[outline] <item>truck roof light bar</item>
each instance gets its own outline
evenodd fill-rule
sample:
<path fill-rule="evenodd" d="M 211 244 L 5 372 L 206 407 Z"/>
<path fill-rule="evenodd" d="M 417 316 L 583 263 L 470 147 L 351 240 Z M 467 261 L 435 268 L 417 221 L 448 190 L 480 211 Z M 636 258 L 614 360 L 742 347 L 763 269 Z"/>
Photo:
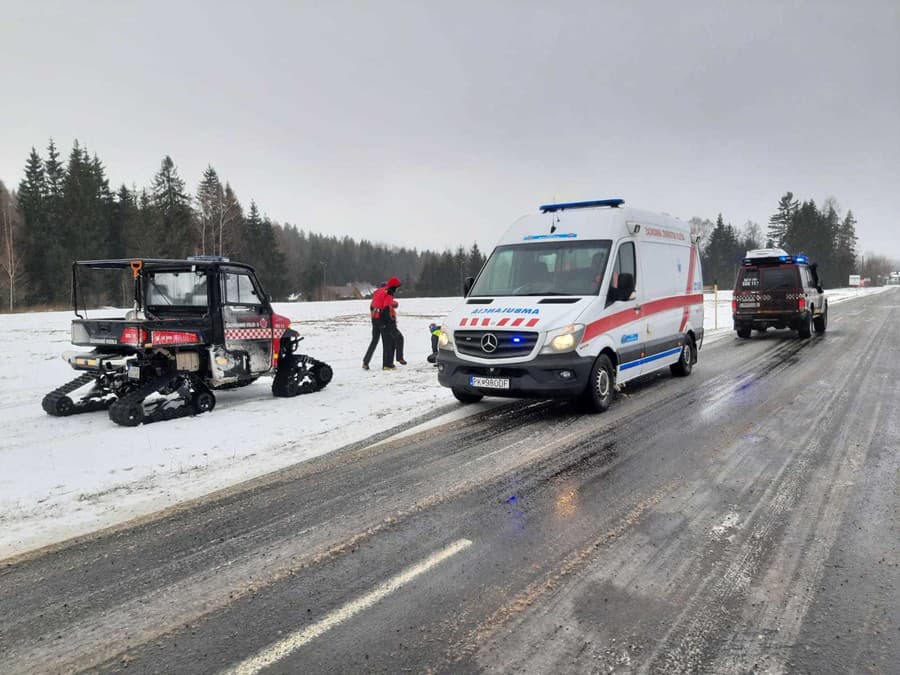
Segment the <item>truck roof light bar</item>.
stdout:
<path fill-rule="evenodd" d="M 611 198 L 609 199 L 577 202 L 550 204 L 544 204 L 539 207 L 541 212 L 546 213 L 551 213 L 560 211 L 585 208 L 606 207 L 617 208 L 624 204 L 624 199 L 618 198 Z"/>
<path fill-rule="evenodd" d="M 803 254 L 795 255 L 789 255 L 758 257 L 744 257 L 741 264 L 745 265 L 788 264 L 809 264 L 809 257 Z"/>

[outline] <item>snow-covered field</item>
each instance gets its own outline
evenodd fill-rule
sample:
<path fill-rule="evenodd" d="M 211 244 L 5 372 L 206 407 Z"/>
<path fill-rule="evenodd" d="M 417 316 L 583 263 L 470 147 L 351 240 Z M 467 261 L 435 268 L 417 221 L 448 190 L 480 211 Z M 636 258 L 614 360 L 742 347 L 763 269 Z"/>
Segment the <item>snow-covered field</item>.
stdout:
<path fill-rule="evenodd" d="M 243 389 L 220 392 L 214 413 L 134 428 L 116 427 L 103 412 L 54 419 L 44 414 L 39 404 L 43 395 L 76 375 L 58 356 L 68 348 L 70 312 L 0 314 L 0 558 L 146 514 L 342 447 L 454 402 L 448 391 L 437 385 L 435 369 L 424 360 L 430 351 L 429 322 L 438 322 L 460 299 L 401 299 L 400 327 L 406 338 L 408 366 L 387 373 L 380 370 L 380 347 L 368 372 L 361 369 L 361 357 L 371 335 L 366 301 L 276 304 L 276 311 L 290 317 L 305 339 L 302 350 L 333 365 L 334 380 L 323 392 L 291 399 L 272 398 L 269 377 Z M 708 340 L 730 336 L 730 291 L 718 294 L 718 332 L 715 328 L 714 300 L 710 293 L 706 298 Z M 832 304 L 882 289 L 829 291 Z M 490 402 L 465 409 L 472 413 Z"/>

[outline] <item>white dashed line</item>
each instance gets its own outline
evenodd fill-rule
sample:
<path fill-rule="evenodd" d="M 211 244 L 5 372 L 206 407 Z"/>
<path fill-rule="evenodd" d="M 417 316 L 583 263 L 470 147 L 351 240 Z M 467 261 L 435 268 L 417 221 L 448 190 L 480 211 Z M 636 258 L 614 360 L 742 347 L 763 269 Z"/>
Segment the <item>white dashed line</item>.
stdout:
<path fill-rule="evenodd" d="M 422 561 L 398 574 L 368 593 L 331 612 L 319 621 L 300 630 L 274 643 L 254 656 L 224 671 L 229 675 L 253 675 L 283 659 L 321 635 L 375 604 L 407 583 L 472 545 L 472 540 L 460 539 Z"/>

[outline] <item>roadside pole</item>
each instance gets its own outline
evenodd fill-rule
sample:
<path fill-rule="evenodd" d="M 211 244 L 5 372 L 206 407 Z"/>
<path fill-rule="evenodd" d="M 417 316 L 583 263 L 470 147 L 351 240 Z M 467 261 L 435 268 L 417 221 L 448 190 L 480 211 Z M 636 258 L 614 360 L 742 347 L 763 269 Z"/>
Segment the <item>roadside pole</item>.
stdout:
<path fill-rule="evenodd" d="M 714 313 L 715 317 L 714 322 L 714 329 L 717 330 L 718 328 L 718 288 L 717 283 L 714 283 Z"/>

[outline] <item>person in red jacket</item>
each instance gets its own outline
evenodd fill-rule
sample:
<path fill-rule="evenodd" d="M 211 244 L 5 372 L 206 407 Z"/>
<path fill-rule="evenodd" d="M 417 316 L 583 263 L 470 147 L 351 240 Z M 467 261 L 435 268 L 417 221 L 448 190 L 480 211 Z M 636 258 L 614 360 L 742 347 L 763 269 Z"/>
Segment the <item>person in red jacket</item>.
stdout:
<path fill-rule="evenodd" d="M 403 355 L 404 339 L 397 327 L 396 318 L 396 308 L 395 293 L 402 283 L 398 277 L 394 276 L 387 281 L 384 295 L 380 297 L 378 308 L 382 324 L 383 370 L 392 370 L 396 368 L 394 360 L 396 354 L 396 362 L 402 365 L 406 365 Z"/>
<path fill-rule="evenodd" d="M 368 370 L 369 368 L 369 363 L 381 337 L 382 333 L 382 323 L 380 317 L 381 310 L 380 307 L 384 300 L 383 296 L 386 294 L 386 283 L 382 283 L 380 287 L 373 292 L 369 308 L 372 325 L 372 335 L 370 343 L 364 355 L 362 368 Z"/>

